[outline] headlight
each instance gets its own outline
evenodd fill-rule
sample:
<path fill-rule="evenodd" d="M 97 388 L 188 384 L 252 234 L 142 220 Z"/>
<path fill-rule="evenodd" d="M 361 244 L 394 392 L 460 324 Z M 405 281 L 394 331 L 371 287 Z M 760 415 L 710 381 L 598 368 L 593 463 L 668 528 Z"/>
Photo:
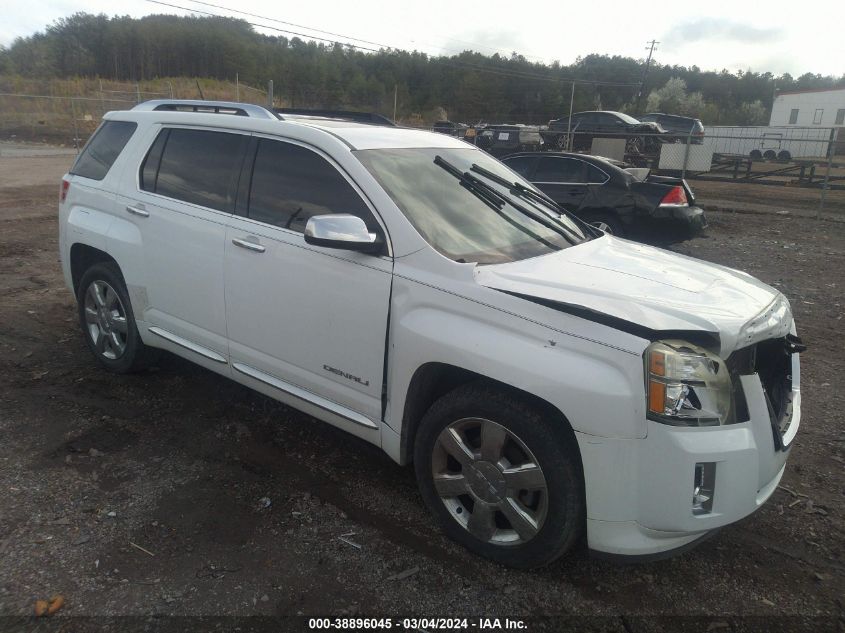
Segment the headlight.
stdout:
<path fill-rule="evenodd" d="M 731 380 L 727 367 L 719 357 L 698 346 L 682 341 L 668 340 L 653 343 L 647 349 L 645 355 L 646 393 L 648 418 L 662 423 L 679 426 L 714 426 L 733 423 L 734 419 Z"/>

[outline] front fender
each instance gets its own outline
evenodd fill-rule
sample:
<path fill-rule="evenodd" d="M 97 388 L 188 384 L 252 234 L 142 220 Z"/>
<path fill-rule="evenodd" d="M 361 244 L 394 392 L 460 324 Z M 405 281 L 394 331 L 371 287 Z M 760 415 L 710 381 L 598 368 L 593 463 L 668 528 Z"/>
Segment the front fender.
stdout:
<path fill-rule="evenodd" d="M 569 421 L 574 430 L 593 435 L 617 438 L 642 438 L 646 432 L 641 352 L 649 342 L 573 316 L 554 312 L 561 328 L 551 328 L 532 318 L 538 312 L 549 309 L 485 288 L 489 299 L 511 306 L 505 310 L 407 279 L 396 278 L 392 300 L 389 355 L 388 426 L 401 435 L 405 399 L 416 370 L 427 363 L 440 363 L 454 366 L 520 389 L 542 399 L 558 409 Z M 595 334 L 599 330 L 641 341 L 640 351 L 628 350 L 601 343 Z M 584 336 L 577 334 L 579 324 L 584 326 Z"/>

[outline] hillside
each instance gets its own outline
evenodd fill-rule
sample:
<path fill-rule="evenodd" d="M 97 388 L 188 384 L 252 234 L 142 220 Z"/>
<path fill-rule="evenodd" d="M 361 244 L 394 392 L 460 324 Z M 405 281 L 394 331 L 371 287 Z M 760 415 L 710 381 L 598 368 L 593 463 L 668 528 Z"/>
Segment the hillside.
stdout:
<path fill-rule="evenodd" d="M 431 57 L 422 53 L 388 49 L 366 51 L 339 44 L 328 44 L 259 34 L 245 21 L 227 18 L 154 15 L 138 19 L 76 13 L 0 51 L 0 74 L 8 81 L 76 77 L 138 83 L 154 92 L 163 90 L 165 77 L 200 77 L 232 83 L 237 76 L 245 84 L 264 87 L 269 79 L 274 79 L 277 94 L 287 105 L 367 109 L 392 115 L 395 93 L 400 117 L 430 113 L 443 106 L 452 119 L 472 122 L 480 120 L 543 123 L 568 111 L 572 78 L 578 81 L 574 109 L 622 109 L 636 114 L 638 107 L 635 97 L 643 71 L 643 60 L 590 54 L 568 65 L 534 63 L 517 54 L 487 56 L 471 51 L 448 57 Z M 788 75 L 775 77 L 770 73 L 712 71 L 656 63 L 651 66 L 644 95 L 662 87 L 672 78 L 683 80 L 692 99 L 682 101 L 690 114 L 703 118 L 706 124 L 743 124 L 755 122 L 770 106 L 774 90 L 845 86 L 845 76 L 837 78 L 806 74 L 796 79 Z"/>

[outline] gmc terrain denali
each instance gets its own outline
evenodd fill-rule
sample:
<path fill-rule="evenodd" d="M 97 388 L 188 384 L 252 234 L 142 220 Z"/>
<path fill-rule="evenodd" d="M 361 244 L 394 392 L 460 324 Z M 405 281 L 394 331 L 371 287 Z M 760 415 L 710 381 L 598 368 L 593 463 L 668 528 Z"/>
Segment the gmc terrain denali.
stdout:
<path fill-rule="evenodd" d="M 741 272 L 616 238 L 571 217 L 506 166 L 469 144 L 442 134 L 316 116 L 280 115 L 248 104 L 153 101 L 126 112 L 110 112 L 61 184 L 60 247 L 65 280 L 77 299 L 81 327 L 94 357 L 108 370 L 127 373 L 146 366 L 157 348 L 170 351 L 380 446 L 401 465 L 413 462 L 423 498 L 446 534 L 481 555 L 518 568 L 545 565 L 568 550 L 584 530 L 592 551 L 615 556 L 656 556 L 682 550 L 760 507 L 777 487 L 800 422 L 799 341 L 788 301 L 780 292 Z"/>

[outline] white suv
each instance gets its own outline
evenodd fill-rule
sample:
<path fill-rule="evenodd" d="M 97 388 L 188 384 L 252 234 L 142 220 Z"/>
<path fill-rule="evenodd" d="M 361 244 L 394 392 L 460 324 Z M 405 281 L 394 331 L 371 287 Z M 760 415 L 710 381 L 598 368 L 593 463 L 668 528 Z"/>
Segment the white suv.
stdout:
<path fill-rule="evenodd" d="M 108 115 L 61 184 L 60 249 L 66 283 L 78 300 L 80 322 L 91 351 L 105 368 L 124 373 L 146 366 L 155 348 L 166 349 L 382 447 L 398 464 L 414 463 L 423 498 L 446 533 L 475 552 L 511 566 L 534 567 L 557 559 L 585 530 L 589 549 L 607 556 L 656 557 L 682 550 L 760 507 L 778 486 L 800 420 L 799 341 L 786 297 L 745 273 L 605 235 L 565 213 L 507 167 L 477 148 L 442 134 L 321 116 L 283 115 L 247 104 L 155 101 Z"/>

